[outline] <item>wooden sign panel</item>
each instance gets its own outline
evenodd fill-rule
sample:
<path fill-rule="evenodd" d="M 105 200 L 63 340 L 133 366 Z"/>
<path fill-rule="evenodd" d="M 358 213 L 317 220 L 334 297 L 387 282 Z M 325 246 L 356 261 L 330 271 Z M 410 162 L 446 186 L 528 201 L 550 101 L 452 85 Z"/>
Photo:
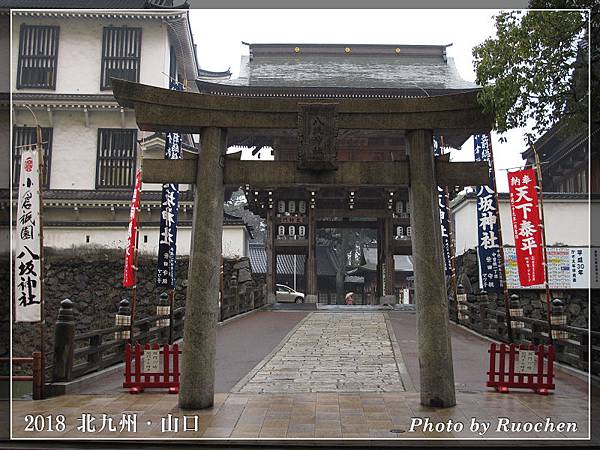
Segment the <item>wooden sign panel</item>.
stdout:
<path fill-rule="evenodd" d="M 337 155 L 336 138 L 338 133 L 336 108 L 337 104 L 333 103 L 299 103 L 300 111 L 298 117 L 298 137 L 299 141 L 298 154 L 298 169 L 322 171 L 325 170 L 334 170 L 338 167 L 336 163 Z"/>

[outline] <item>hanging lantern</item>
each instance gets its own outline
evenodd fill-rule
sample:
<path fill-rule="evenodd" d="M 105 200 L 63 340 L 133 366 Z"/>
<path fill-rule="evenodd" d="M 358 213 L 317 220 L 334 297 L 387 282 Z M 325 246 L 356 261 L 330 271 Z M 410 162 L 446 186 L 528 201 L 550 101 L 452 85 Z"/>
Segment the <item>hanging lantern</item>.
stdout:
<path fill-rule="evenodd" d="M 306 201 L 302 200 L 300 200 L 298 204 L 298 209 L 299 213 L 304 214 L 306 213 Z"/>
<path fill-rule="evenodd" d="M 295 236 L 295 226 L 291 225 L 292 226 L 289 226 L 288 230 L 288 234 L 291 236 Z"/>
<path fill-rule="evenodd" d="M 404 212 L 403 203 L 402 201 L 397 201 L 396 204 L 396 213 L 399 214 L 403 213 Z"/>
<path fill-rule="evenodd" d="M 285 212 L 285 208 L 286 204 L 284 200 L 279 200 L 278 203 L 278 213 L 283 213 Z"/>
<path fill-rule="evenodd" d="M 304 237 L 306 236 L 306 227 L 304 225 L 300 225 L 298 229 L 298 232 L 299 236 Z"/>
<path fill-rule="evenodd" d="M 294 200 L 290 200 L 288 203 L 288 211 L 291 213 L 295 213 L 296 211 L 296 203 Z"/>
<path fill-rule="evenodd" d="M 403 226 L 397 226 L 396 229 L 396 235 L 398 238 L 402 238 L 404 235 L 404 231 Z"/>
<path fill-rule="evenodd" d="M 278 237 L 281 237 L 285 235 L 285 226 L 281 225 L 279 225 L 278 228 Z"/>

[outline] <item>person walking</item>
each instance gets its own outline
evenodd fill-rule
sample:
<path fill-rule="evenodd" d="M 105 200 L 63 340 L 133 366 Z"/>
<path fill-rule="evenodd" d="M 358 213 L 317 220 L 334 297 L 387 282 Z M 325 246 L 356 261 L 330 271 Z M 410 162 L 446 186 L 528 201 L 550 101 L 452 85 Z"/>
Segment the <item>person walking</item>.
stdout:
<path fill-rule="evenodd" d="M 346 305 L 353 305 L 353 292 L 348 292 L 345 297 L 345 301 Z"/>

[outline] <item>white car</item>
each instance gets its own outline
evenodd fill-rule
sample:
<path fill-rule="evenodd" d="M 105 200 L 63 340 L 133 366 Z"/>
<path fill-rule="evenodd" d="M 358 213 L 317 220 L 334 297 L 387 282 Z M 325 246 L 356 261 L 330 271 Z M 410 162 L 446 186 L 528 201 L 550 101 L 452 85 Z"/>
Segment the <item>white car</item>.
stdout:
<path fill-rule="evenodd" d="M 298 292 L 291 288 L 285 285 L 277 284 L 276 287 L 276 302 L 288 302 L 303 303 L 305 295 L 304 293 Z"/>

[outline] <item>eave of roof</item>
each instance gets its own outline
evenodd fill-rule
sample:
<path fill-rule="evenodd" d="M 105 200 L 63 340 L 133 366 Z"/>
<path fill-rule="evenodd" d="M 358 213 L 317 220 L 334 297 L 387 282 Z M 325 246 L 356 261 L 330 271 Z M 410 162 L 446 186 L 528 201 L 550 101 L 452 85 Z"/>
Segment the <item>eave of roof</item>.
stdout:
<path fill-rule="evenodd" d="M 543 197 L 544 201 L 558 201 L 562 200 L 569 201 L 588 201 L 589 199 L 596 200 L 600 199 L 600 193 L 581 193 L 559 192 L 549 192 L 543 191 Z M 476 201 L 476 192 L 466 192 L 453 199 L 451 203 L 451 208 L 454 209 L 469 201 Z M 509 199 L 509 193 L 505 192 L 499 192 L 498 195 L 499 200 L 507 202 Z"/>

